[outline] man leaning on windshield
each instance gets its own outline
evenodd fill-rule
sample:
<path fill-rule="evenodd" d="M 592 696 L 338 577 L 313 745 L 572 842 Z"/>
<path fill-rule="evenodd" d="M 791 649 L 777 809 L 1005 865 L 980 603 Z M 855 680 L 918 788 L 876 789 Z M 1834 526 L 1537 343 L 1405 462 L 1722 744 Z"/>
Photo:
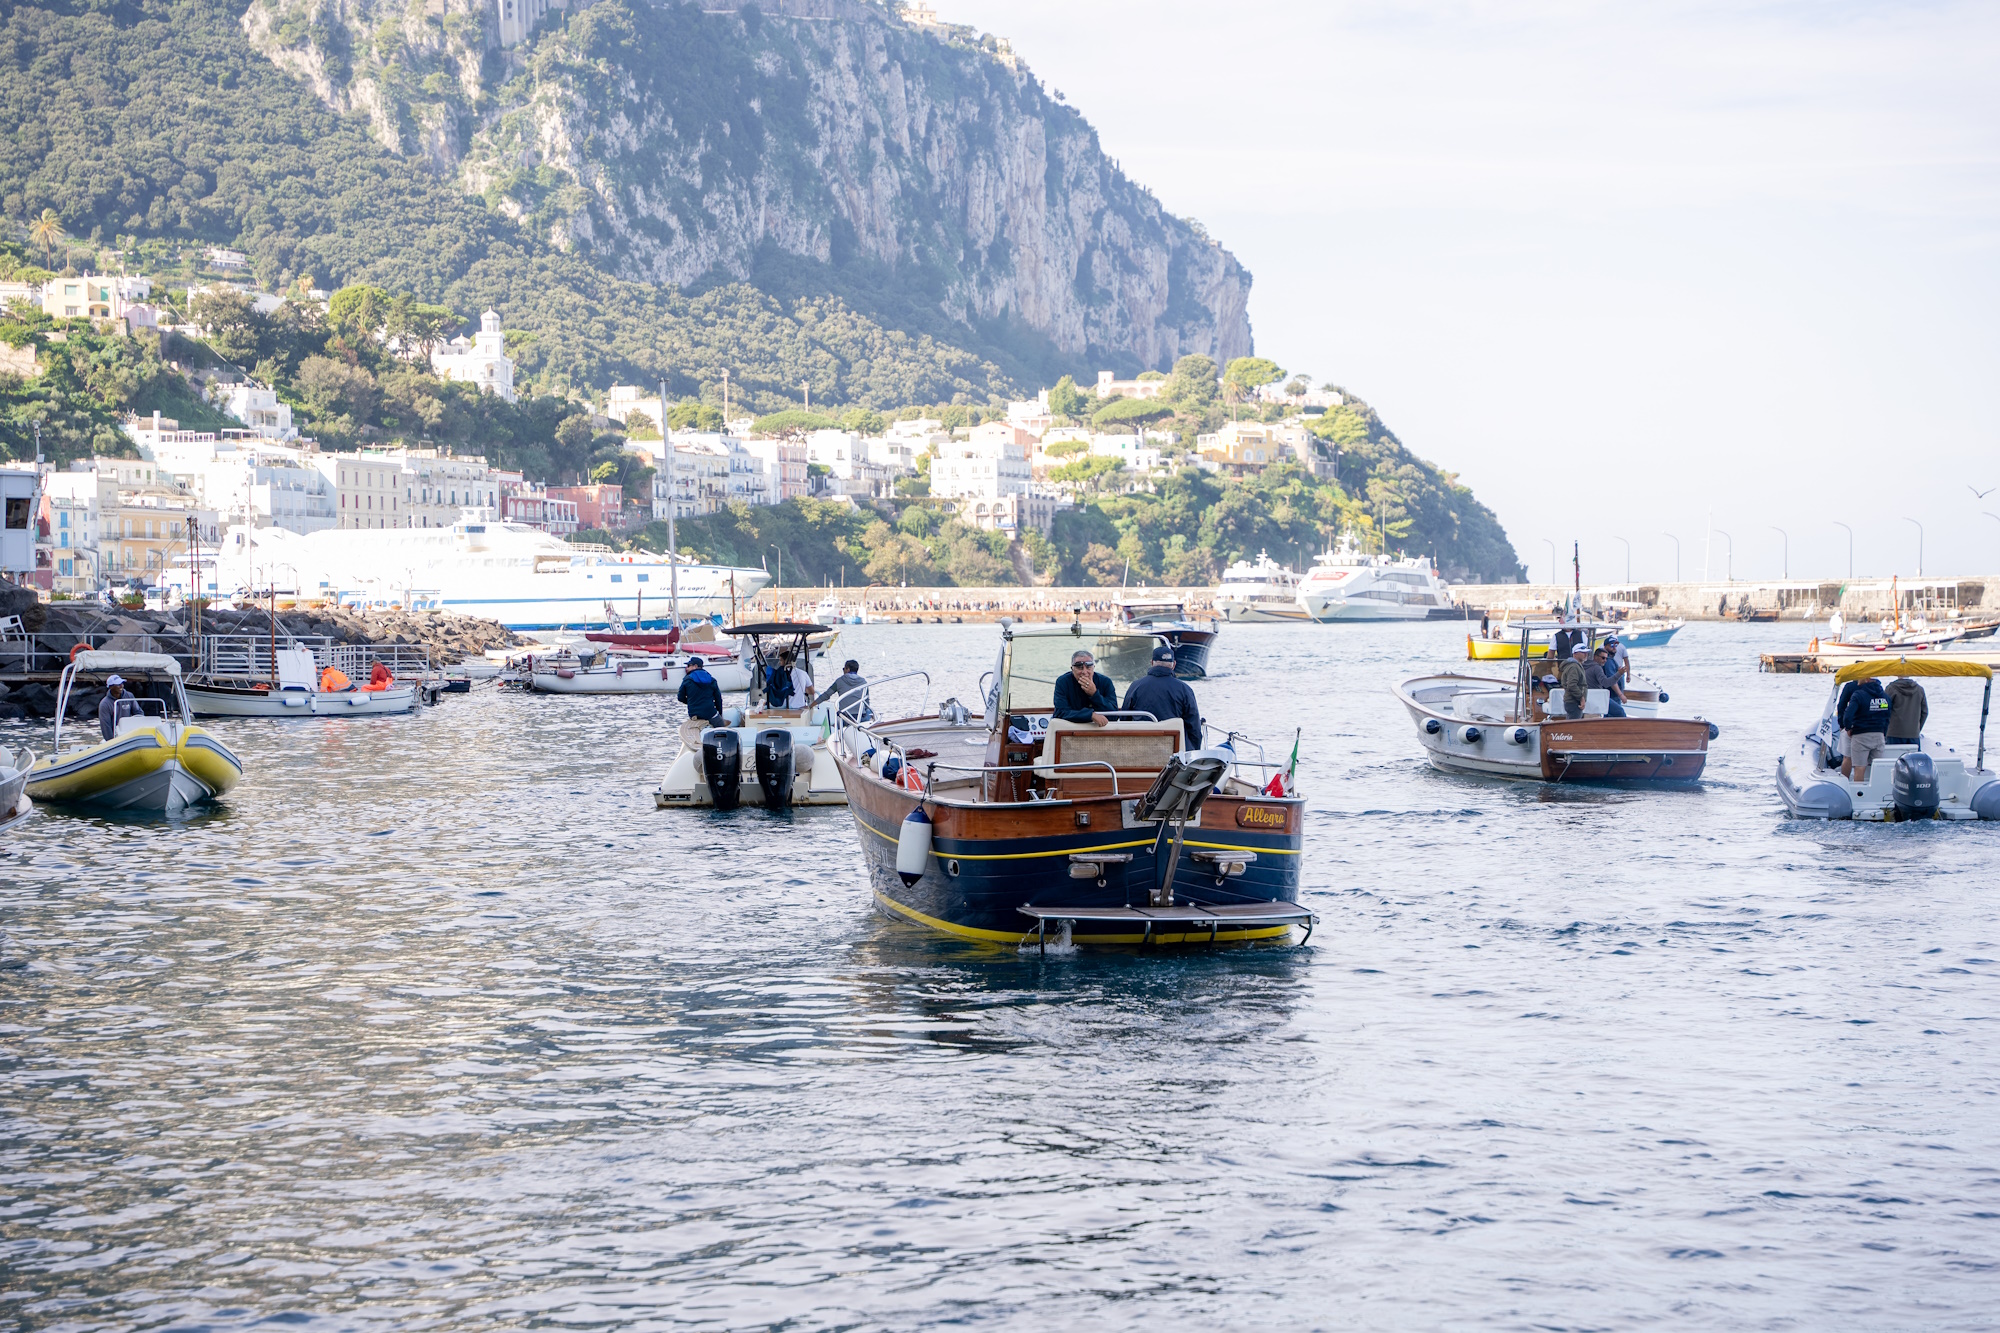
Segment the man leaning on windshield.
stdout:
<path fill-rule="evenodd" d="M 1107 677 L 1095 671 L 1094 655 L 1088 650 L 1080 649 L 1073 654 L 1071 672 L 1055 682 L 1053 705 L 1055 717 L 1070 722 L 1104 726 L 1111 720 L 1105 715 L 1118 709 L 1114 683 Z"/>

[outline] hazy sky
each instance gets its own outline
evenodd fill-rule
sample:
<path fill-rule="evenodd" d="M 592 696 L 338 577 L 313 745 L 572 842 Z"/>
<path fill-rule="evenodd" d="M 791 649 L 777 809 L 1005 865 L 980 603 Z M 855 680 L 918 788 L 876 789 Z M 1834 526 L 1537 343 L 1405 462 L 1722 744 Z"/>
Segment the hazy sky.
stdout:
<path fill-rule="evenodd" d="M 1967 486 L 2000 487 L 2000 228 L 2000 4 L 1196 3 L 1191 0 L 936 0 L 942 17 L 1007 36 L 1032 69 L 1093 121 L 1108 152 L 1175 211 L 1201 219 L 1257 276 L 1250 306 L 1259 352 L 1363 396 L 1415 453 L 1460 474 L 1499 515 L 1533 579 L 1549 578 L 1549 541 L 1581 541 L 1585 581 L 1623 578 L 1627 537 L 1635 579 L 1672 578 L 1676 534 L 1683 577 L 1701 578 L 1708 527 L 1730 533 L 1737 578 L 1779 577 L 1786 529 L 1793 577 L 1844 577 L 1852 525 L 1856 574 L 1916 573 L 1920 519 L 1927 574 L 2000 573 L 2000 489 L 1978 501 Z M 1709 576 L 1723 577 L 1727 543 L 1715 536 Z"/>

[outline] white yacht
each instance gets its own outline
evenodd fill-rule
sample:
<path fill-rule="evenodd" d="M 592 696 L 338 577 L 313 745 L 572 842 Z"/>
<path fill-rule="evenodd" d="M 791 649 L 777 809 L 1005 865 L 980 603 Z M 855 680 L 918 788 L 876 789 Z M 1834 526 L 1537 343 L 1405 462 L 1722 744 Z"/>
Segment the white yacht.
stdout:
<path fill-rule="evenodd" d="M 646 553 L 613 553 L 580 549 L 551 534 L 523 524 L 498 521 L 479 511 L 469 511 L 452 527 L 375 530 L 334 529 L 302 536 L 279 528 L 231 527 L 223 538 L 214 570 L 203 569 L 203 583 L 225 595 L 236 590 L 278 586 L 305 598 L 321 597 L 353 604 L 440 608 L 492 619 L 516 631 L 605 626 L 611 613 L 634 623 L 663 622 L 670 614 L 670 590 L 682 617 L 730 616 L 772 580 L 765 570 L 708 565 Z"/>
<path fill-rule="evenodd" d="M 1294 572 L 1272 560 L 1266 552 L 1260 551 L 1256 561 L 1237 561 L 1228 567 L 1215 596 L 1215 607 L 1224 619 L 1233 622 L 1285 621 L 1304 621 L 1309 618 L 1298 600 L 1298 578 Z"/>
<path fill-rule="evenodd" d="M 1298 601 L 1313 621 L 1350 621 L 1417 620 L 1448 617 L 1457 613 L 1448 588 L 1427 560 L 1414 557 L 1364 554 L 1355 548 L 1351 533 L 1344 534 L 1338 549 L 1322 553 L 1299 584 Z"/>

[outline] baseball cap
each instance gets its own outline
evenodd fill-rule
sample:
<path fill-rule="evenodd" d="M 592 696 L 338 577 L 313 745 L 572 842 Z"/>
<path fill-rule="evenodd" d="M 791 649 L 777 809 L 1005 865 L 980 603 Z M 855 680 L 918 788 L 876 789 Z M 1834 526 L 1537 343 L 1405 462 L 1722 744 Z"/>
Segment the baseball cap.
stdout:
<path fill-rule="evenodd" d="M 1174 661 L 1174 652 L 1170 646 L 1161 644 L 1152 651 L 1152 661 Z"/>
<path fill-rule="evenodd" d="M 1571 649 L 1571 656 L 1588 656 L 1590 650 L 1581 644 L 1577 644 Z"/>
<path fill-rule="evenodd" d="M 125 682 L 121 675 L 114 674 L 109 676 L 106 682 L 107 686 L 116 685 L 122 686 Z"/>

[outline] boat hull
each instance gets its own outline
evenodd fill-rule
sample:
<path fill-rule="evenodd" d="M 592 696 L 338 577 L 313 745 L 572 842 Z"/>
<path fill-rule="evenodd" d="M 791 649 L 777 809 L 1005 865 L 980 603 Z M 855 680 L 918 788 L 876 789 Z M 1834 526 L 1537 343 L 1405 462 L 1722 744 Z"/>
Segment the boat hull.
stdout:
<path fill-rule="evenodd" d="M 1858 783 L 1839 772 L 1837 761 L 1823 762 L 1817 735 L 1808 735 L 1777 762 L 1776 787 L 1789 815 L 1801 819 L 1897 822 L 1905 818 L 1896 808 L 1894 794 L 1895 760 L 1918 749 L 1931 756 L 1938 785 L 1938 807 L 1935 814 L 1916 818 L 1950 821 L 2000 820 L 2000 776 L 1989 770 L 1971 767 L 1955 749 L 1923 738 L 1917 746 L 1891 745 L 1871 764 L 1867 783 Z"/>
<path fill-rule="evenodd" d="M 241 762 L 215 738 L 196 727 L 160 726 L 131 730 L 109 742 L 45 759 L 30 772 L 26 790 L 34 800 L 130 811 L 171 812 L 217 798 L 235 786 L 242 776 Z"/>
<path fill-rule="evenodd" d="M 684 666 L 674 661 L 656 660 L 616 664 L 606 667 L 571 669 L 535 669 L 526 682 L 537 692 L 556 694 L 622 695 L 631 694 L 677 694 L 685 674 Z M 748 691 L 750 684 L 750 670 L 733 661 L 707 664 L 707 669 L 724 693 Z"/>
<path fill-rule="evenodd" d="M 1454 619 L 1460 614 L 1454 609 L 1437 607 L 1427 604 L 1408 604 L 1303 594 L 1301 601 L 1310 618 L 1319 623 L 1409 621 L 1423 621 L 1433 618 L 1433 612 L 1441 609 Z"/>
<path fill-rule="evenodd" d="M 897 871 L 898 839 L 904 819 L 923 795 L 886 782 L 845 759 L 838 763 L 878 911 L 961 938 L 1015 947 L 1037 934 L 1037 921 L 1020 910 L 1031 906 L 1049 911 L 1144 907 L 1164 869 L 1158 826 L 1130 822 L 1131 797 L 1047 802 L 1030 805 L 923 803 L 935 826 L 925 870 L 907 886 Z M 1223 906 L 1296 904 L 1299 892 L 1303 801 L 1297 798 L 1210 797 L 1198 825 L 1188 827 L 1173 886 L 1176 904 Z M 1071 942 L 1090 945 L 1193 944 L 1288 937 L 1292 926 L 1203 926 L 1198 929 L 1141 929 L 1131 924 L 1077 921 Z M 1070 856 L 1130 854 L 1130 862 L 1106 865 L 1097 879 L 1072 878 Z M 1253 855 L 1241 874 L 1218 873 L 1217 861 L 1234 851 Z"/>
<path fill-rule="evenodd" d="M 408 713 L 416 708 L 418 701 L 415 686 L 400 686 L 378 691 L 363 690 L 331 692 L 294 690 L 276 691 L 189 685 L 184 689 L 191 709 L 196 716 L 277 718 L 332 717 L 350 718 Z"/>
<path fill-rule="evenodd" d="M 1182 680 L 1204 680 L 1208 673 L 1210 654 L 1217 634 L 1208 630 L 1154 630 L 1175 652 L 1175 675 Z"/>
<path fill-rule="evenodd" d="M 1492 710 L 1458 712 L 1448 691 L 1461 683 L 1467 692 L 1511 701 L 1512 688 L 1507 682 L 1458 677 L 1435 677 L 1407 683 L 1396 691 L 1414 723 L 1428 762 L 1442 772 L 1552 783 L 1623 783 L 1685 787 L 1700 781 L 1713 731 L 1706 720 L 1639 716 L 1517 721 Z"/>
<path fill-rule="evenodd" d="M 796 764 L 790 803 L 795 806 L 840 806 L 848 803 L 836 762 L 818 724 L 787 727 L 793 738 L 793 754 L 811 759 Z M 684 747 L 655 793 L 656 809 L 715 807 L 700 761 L 701 753 L 699 745 Z M 763 807 L 767 802 L 754 774 L 755 741 L 759 733 L 776 728 L 768 724 L 711 730 L 733 730 L 738 737 L 739 753 L 747 758 L 739 792 L 739 805 Z"/>
<path fill-rule="evenodd" d="M 1295 604 L 1225 602 L 1218 599 L 1217 609 L 1225 621 L 1233 623 L 1307 623 L 1312 619 L 1304 608 Z"/>

